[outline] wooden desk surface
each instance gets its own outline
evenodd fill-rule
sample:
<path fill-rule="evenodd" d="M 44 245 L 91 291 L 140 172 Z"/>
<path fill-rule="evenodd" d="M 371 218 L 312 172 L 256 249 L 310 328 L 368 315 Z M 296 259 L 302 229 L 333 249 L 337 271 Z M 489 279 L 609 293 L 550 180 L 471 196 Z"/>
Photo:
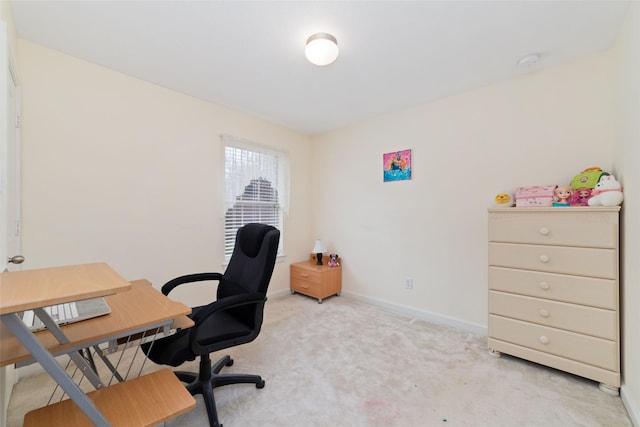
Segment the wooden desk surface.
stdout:
<path fill-rule="evenodd" d="M 115 336 L 125 334 L 129 331 L 154 325 L 159 322 L 173 319 L 179 322 L 180 327 L 192 326 L 193 322 L 185 316 L 191 312 L 191 308 L 179 302 L 173 301 L 154 288 L 148 280 L 138 280 L 131 282 L 131 291 L 116 293 L 105 298 L 113 311 L 109 314 L 96 318 L 79 322 L 61 327 L 63 331 L 70 341 L 70 344 L 60 345 L 52 334 L 46 330 L 34 334 L 44 347 L 51 352 L 58 352 L 85 343 L 90 343 L 99 340 L 107 340 Z M 31 358 L 30 354 L 2 323 L 0 327 L 0 366 L 16 363 Z"/>
<path fill-rule="evenodd" d="M 114 294 L 129 289 L 131 284 L 105 263 L 93 263 L 78 265 L 66 266 L 0 273 L 0 314 L 6 314 L 66 302 Z"/>

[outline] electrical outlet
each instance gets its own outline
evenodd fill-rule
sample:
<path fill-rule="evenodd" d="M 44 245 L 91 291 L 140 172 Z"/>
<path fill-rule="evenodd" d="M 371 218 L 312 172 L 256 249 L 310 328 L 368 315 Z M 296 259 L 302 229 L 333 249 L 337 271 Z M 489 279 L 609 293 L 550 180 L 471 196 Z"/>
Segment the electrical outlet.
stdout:
<path fill-rule="evenodd" d="M 412 289 L 413 287 L 413 282 L 412 278 L 406 278 L 404 282 L 404 288 L 408 290 Z"/>

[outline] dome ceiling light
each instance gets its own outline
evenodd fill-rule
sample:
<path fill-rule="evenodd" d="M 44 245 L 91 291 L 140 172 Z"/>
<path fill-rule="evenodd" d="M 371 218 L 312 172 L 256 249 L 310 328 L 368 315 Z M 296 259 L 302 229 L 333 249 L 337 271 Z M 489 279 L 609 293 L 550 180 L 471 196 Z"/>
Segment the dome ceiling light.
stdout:
<path fill-rule="evenodd" d="M 309 37 L 306 44 L 305 53 L 306 58 L 312 63 L 319 66 L 325 66 L 334 62 L 338 58 L 339 51 L 336 38 L 330 34 L 326 33 L 316 33 Z"/>

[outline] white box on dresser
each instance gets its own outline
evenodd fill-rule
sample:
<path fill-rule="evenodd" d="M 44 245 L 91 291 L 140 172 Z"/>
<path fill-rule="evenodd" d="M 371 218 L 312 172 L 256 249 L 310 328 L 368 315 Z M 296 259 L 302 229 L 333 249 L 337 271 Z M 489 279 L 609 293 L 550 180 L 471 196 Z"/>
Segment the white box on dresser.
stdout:
<path fill-rule="evenodd" d="M 489 295 L 488 346 L 492 355 L 499 356 L 502 352 L 597 381 L 603 391 L 617 396 L 620 384 L 619 283 L 619 207 L 609 207 L 499 208 L 489 209 Z"/>

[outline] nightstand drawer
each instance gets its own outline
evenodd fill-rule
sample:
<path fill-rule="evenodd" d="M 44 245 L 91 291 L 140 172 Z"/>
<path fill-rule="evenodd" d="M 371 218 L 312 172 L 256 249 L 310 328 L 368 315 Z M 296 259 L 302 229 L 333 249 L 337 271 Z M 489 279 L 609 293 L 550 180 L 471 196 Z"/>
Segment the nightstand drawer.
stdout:
<path fill-rule="evenodd" d="M 547 353 L 581 362 L 613 371 L 618 371 L 617 342 L 566 331 L 493 315 L 489 315 L 489 337 L 519 345 Z"/>
<path fill-rule="evenodd" d="M 575 332 L 610 340 L 617 340 L 617 312 L 608 310 L 535 298 L 493 291 L 489 292 L 489 313 L 493 314 Z"/>
<path fill-rule="evenodd" d="M 617 300 L 618 294 L 617 281 L 610 279 L 602 279 L 515 269 L 489 266 L 489 289 L 530 296 L 603 308 L 617 310 Z"/>
<path fill-rule="evenodd" d="M 292 277 L 290 285 L 292 291 L 298 292 L 312 296 L 320 297 L 322 294 L 322 288 L 321 284 L 312 282 L 312 281 Z"/>
<path fill-rule="evenodd" d="M 602 249 L 552 246 L 499 243 L 490 242 L 489 247 L 489 265 L 496 266 L 569 274 L 613 279 L 617 278 L 617 252 L 613 249 Z"/>
<path fill-rule="evenodd" d="M 617 212 L 600 212 L 594 211 L 587 214 L 583 212 L 570 210 L 576 208 L 556 208 L 559 212 L 539 212 L 511 210 L 503 212 L 494 212 L 490 213 L 489 230 L 489 240 L 497 242 L 528 243 L 536 244 L 591 247 L 612 248 L 617 247 L 618 235 L 618 217 Z"/>
<path fill-rule="evenodd" d="M 291 279 L 292 283 L 296 279 L 312 282 L 317 284 L 321 284 L 321 272 L 303 268 L 292 265 L 291 268 Z"/>

